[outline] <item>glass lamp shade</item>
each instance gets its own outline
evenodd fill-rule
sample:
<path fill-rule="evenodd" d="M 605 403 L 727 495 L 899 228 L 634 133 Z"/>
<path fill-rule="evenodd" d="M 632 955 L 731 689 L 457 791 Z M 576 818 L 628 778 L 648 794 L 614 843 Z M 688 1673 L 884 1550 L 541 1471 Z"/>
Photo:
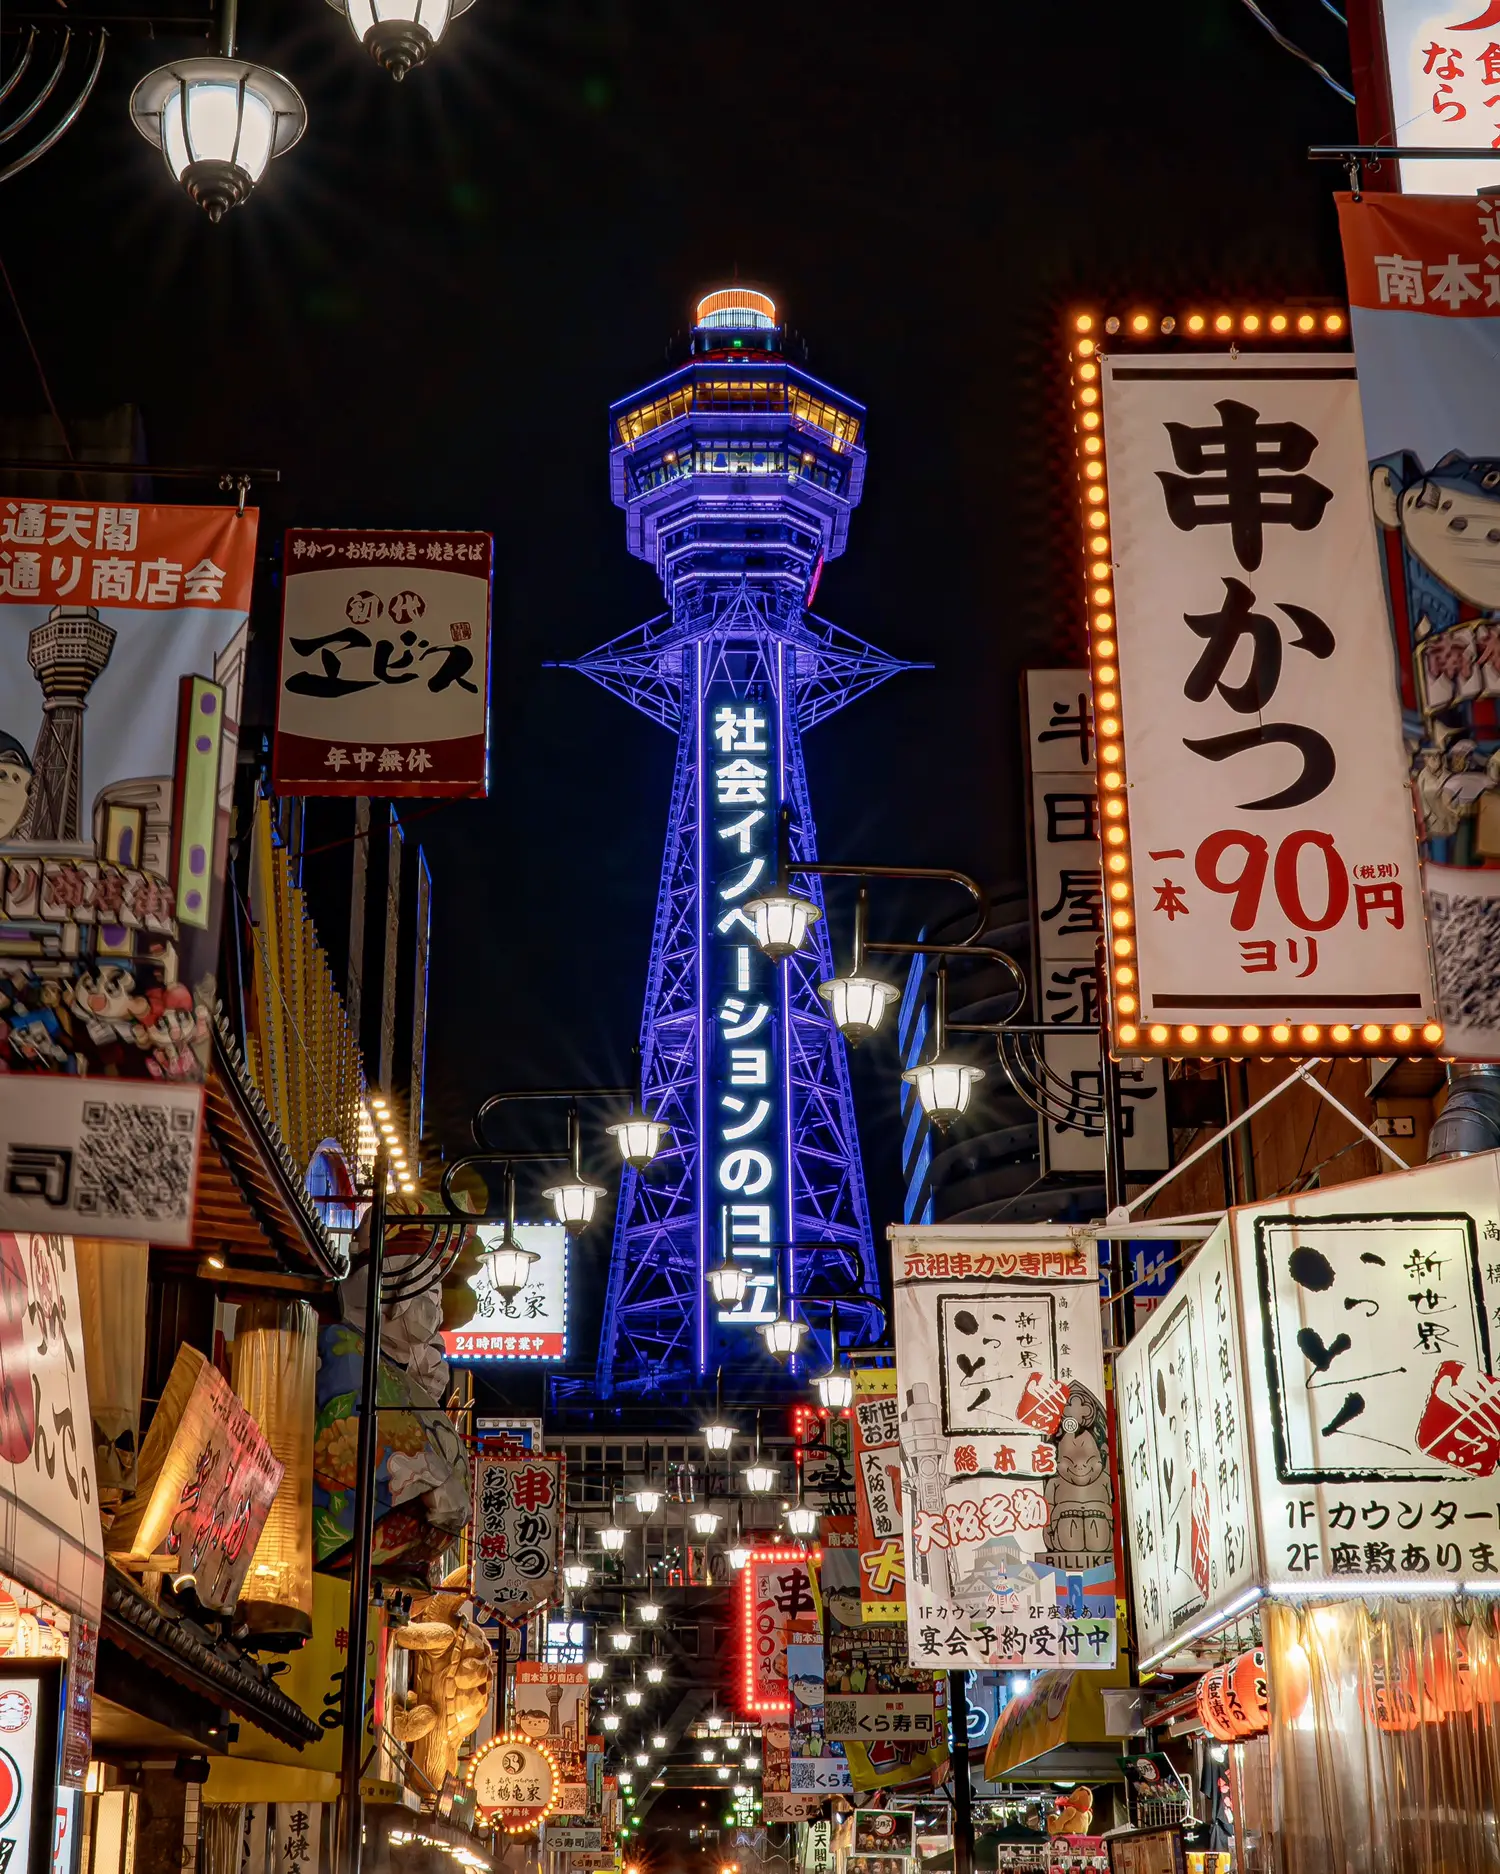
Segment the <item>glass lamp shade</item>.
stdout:
<path fill-rule="evenodd" d="M 641 1514 L 649 1516 L 659 1509 L 663 1500 L 662 1492 L 649 1488 L 635 1491 L 633 1500 L 637 1511 Z"/>
<path fill-rule="evenodd" d="M 727 1453 L 731 1448 L 737 1429 L 730 1423 L 715 1420 L 705 1424 L 701 1429 L 707 1450 L 712 1453 Z"/>
<path fill-rule="evenodd" d="M 810 1537 L 816 1533 L 819 1518 L 816 1509 L 800 1504 L 792 1507 L 785 1512 L 785 1521 L 790 1534 L 803 1539 Z"/>
<path fill-rule="evenodd" d="M 658 1622 L 662 1611 L 660 1605 L 652 1601 L 648 1601 L 639 1605 L 637 1609 L 637 1617 L 644 1623 L 650 1625 Z"/>
<path fill-rule="evenodd" d="M 471 5 L 474 0 L 329 0 L 329 4 L 345 16 L 354 34 L 381 67 L 398 81 L 428 56 L 443 35 L 451 19 Z"/>
<path fill-rule="evenodd" d="M 752 1551 L 747 1545 L 733 1545 L 726 1550 L 726 1556 L 732 1569 L 738 1572 L 748 1565 Z"/>
<path fill-rule="evenodd" d="M 815 1380 L 814 1385 L 820 1404 L 829 1411 L 842 1411 L 851 1404 L 853 1395 L 853 1377 L 847 1370 L 835 1368 Z"/>
<path fill-rule="evenodd" d="M 738 1797 L 743 1797 L 749 1794 L 749 1786 L 740 1781 L 733 1786 L 734 1794 Z"/>
<path fill-rule="evenodd" d="M 610 1554 L 619 1554 L 624 1548 L 628 1533 L 626 1529 L 617 1525 L 612 1524 L 603 1527 L 598 1531 L 601 1549 Z"/>
<path fill-rule="evenodd" d="M 887 1009 L 899 998 L 900 991 L 894 986 L 879 979 L 858 974 L 833 978 L 818 985 L 818 993 L 828 1004 L 835 1024 L 851 1046 L 857 1046 L 880 1027 Z"/>
<path fill-rule="evenodd" d="M 736 1753 L 741 1747 L 743 1740 L 737 1735 L 732 1734 L 725 1737 L 723 1741 L 725 1750 Z"/>
<path fill-rule="evenodd" d="M 590 1681 L 599 1681 L 604 1677 L 607 1670 L 607 1665 L 605 1660 L 595 1658 L 588 1660 L 586 1668 L 587 1676 Z"/>
<path fill-rule="evenodd" d="M 610 1643 L 614 1651 L 621 1652 L 629 1650 L 633 1643 L 633 1634 L 627 1629 L 622 1627 L 612 1630 L 609 1635 Z"/>
<path fill-rule="evenodd" d="M 796 1354 L 807 1331 L 806 1323 L 797 1320 L 779 1316 L 764 1324 L 760 1330 L 770 1353 L 779 1360 L 786 1361 Z"/>
<path fill-rule="evenodd" d="M 647 1667 L 645 1675 L 649 1684 L 660 1685 L 664 1680 L 666 1675 L 664 1666 L 658 1664 L 654 1664 Z M 658 1744 L 656 1748 L 662 1748 Z"/>
<path fill-rule="evenodd" d="M 653 1735 L 651 1742 L 653 1749 L 660 1751 L 665 1750 L 668 1745 L 668 1740 L 665 1734 L 659 1733 Z"/>
<path fill-rule="evenodd" d="M 628 1707 L 635 1709 L 639 1707 L 643 1701 L 644 1693 L 637 1687 L 632 1686 L 625 1691 L 624 1696 L 625 1702 Z"/>
<path fill-rule="evenodd" d="M 727 1256 L 724 1261 L 711 1268 L 707 1277 L 709 1289 L 716 1303 L 724 1307 L 733 1307 L 743 1300 L 748 1289 L 749 1273 L 748 1268 Z"/>
<path fill-rule="evenodd" d="M 618 1780 L 623 1787 L 629 1788 L 633 1782 L 633 1774 L 630 1770 L 622 1768 L 617 1774 Z"/>
<path fill-rule="evenodd" d="M 644 1769 L 649 1765 L 650 1759 L 649 1754 L 643 1751 L 635 1754 L 635 1762 L 638 1768 Z"/>
<path fill-rule="evenodd" d="M 717 1768 L 716 1773 L 717 1777 L 721 1781 L 727 1782 L 732 1774 L 729 1765 L 720 1764 Z"/>
<path fill-rule="evenodd" d="M 943 1129 L 968 1108 L 974 1085 L 985 1078 L 984 1068 L 940 1059 L 922 1064 L 903 1073 L 902 1080 L 914 1087 L 923 1110 L 929 1119 Z"/>
<path fill-rule="evenodd" d="M 601 1721 L 604 1729 L 610 1733 L 618 1730 L 622 1721 L 618 1713 L 609 1710 L 603 1716 Z"/>
<path fill-rule="evenodd" d="M 605 1130 L 616 1140 L 623 1163 L 641 1170 L 658 1156 L 671 1130 L 663 1123 L 645 1116 L 632 1114 L 627 1120 L 609 1126 Z"/>
<path fill-rule="evenodd" d="M 744 1760 L 744 1767 L 748 1770 L 754 1771 L 760 1767 L 760 1759 L 758 1755 L 747 1756 Z"/>
<path fill-rule="evenodd" d="M 710 1510 L 702 1510 L 693 1513 L 690 1519 L 691 1526 L 695 1534 L 703 1538 L 710 1538 L 716 1533 L 722 1520 L 720 1513 Z"/>
<path fill-rule="evenodd" d="M 723 1721 L 722 1716 L 715 1711 L 711 1711 L 707 1716 L 705 1722 L 710 1732 L 717 1733 L 722 1727 Z"/>
<path fill-rule="evenodd" d="M 821 909 L 809 900 L 790 892 L 776 891 L 745 903 L 744 909 L 754 921 L 757 945 L 774 962 L 779 962 L 800 951 L 805 943 L 809 928 L 822 917 Z"/>
<path fill-rule="evenodd" d="M 772 1466 L 760 1463 L 746 1467 L 743 1473 L 743 1478 L 747 1492 L 756 1495 L 765 1495 L 770 1493 L 776 1488 L 777 1472 Z"/>
<path fill-rule="evenodd" d="M 543 1190 L 543 1195 L 552 1203 L 558 1219 L 570 1234 L 577 1234 L 586 1228 L 592 1219 L 599 1198 L 606 1194 L 606 1188 L 581 1178 L 571 1176 Z"/>
<path fill-rule="evenodd" d="M 510 1301 L 527 1285 L 532 1266 L 541 1259 L 537 1253 L 524 1248 L 510 1239 L 508 1225 L 505 1239 L 487 1251 L 481 1260 L 488 1283 L 503 1300 Z"/>
<path fill-rule="evenodd" d="M 715 1762 L 716 1758 L 716 1752 L 712 1749 L 706 1747 L 700 1750 L 700 1757 L 701 1761 L 707 1764 L 711 1764 Z"/>
<path fill-rule="evenodd" d="M 300 93 L 281 74 L 239 59 L 204 55 L 160 67 L 143 78 L 133 91 L 129 110 L 139 133 L 162 150 L 170 173 L 214 222 L 247 198 L 272 159 L 294 146 L 307 127 L 307 111 Z"/>
<path fill-rule="evenodd" d="M 565 1585 L 572 1590 L 586 1589 L 590 1582 L 592 1571 L 587 1565 L 580 1562 L 572 1562 L 564 1565 L 563 1573 Z"/>

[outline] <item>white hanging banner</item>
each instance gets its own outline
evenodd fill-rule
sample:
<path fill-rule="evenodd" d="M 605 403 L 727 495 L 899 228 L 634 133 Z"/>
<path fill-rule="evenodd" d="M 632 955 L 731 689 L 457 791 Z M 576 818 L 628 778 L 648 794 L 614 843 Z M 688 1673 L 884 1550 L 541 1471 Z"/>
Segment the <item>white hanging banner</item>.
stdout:
<path fill-rule="evenodd" d="M 1104 357 L 1101 361 L 1115 638 L 1093 639 L 1107 906 L 1111 929 L 1113 1033 L 1122 1052 L 1413 1054 L 1440 1045 L 1391 646 L 1385 620 L 1353 357 L 1248 353 Z"/>
<path fill-rule="evenodd" d="M 891 1231 L 906 1556 L 909 1659 L 915 1666 L 1110 1668 L 1116 1655 L 1116 1522 L 1103 1368 L 1096 1245 L 1054 1226 L 979 1227 Z"/>

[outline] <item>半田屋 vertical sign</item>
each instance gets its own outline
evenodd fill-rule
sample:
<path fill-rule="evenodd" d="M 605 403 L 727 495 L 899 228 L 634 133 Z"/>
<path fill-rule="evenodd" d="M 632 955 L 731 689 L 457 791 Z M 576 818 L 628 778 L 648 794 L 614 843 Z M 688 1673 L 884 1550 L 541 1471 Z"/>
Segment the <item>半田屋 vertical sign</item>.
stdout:
<path fill-rule="evenodd" d="M 1100 358 L 1105 461 L 1088 460 L 1090 517 L 1108 522 L 1094 570 L 1091 642 L 1114 1044 L 1124 1053 L 1411 1054 L 1440 1046 L 1411 807 L 1374 531 L 1353 358 L 1345 355 L 1246 353 Z"/>
<path fill-rule="evenodd" d="M 1030 757 L 1032 885 L 1037 987 L 1033 1020 L 1051 1024 L 1099 1023 L 1098 947 L 1104 936 L 1103 892 L 1088 671 L 1028 670 L 1023 677 Z M 1073 1090 L 1066 1120 L 1038 1115 L 1043 1165 L 1052 1172 L 1102 1172 L 1104 1165 L 1101 1052 L 1098 1035 L 1068 1033 L 1042 1039 L 1042 1052 L 1060 1103 L 1064 1086 Z M 1133 1172 L 1159 1171 L 1169 1162 L 1162 1063 L 1132 1059 L 1120 1064 L 1120 1102 L 1126 1167 Z"/>

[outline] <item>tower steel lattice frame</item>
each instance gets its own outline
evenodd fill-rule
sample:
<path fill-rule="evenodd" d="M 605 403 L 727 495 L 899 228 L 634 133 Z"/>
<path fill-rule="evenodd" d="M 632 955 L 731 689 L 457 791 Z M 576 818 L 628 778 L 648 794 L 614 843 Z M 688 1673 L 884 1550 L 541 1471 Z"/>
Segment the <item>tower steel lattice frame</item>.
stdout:
<path fill-rule="evenodd" d="M 724 1356 L 773 1369 L 750 1335 L 727 1356 L 704 1284 L 705 1267 L 719 1252 L 708 1236 L 702 1160 L 706 1121 L 705 808 L 704 700 L 709 690 L 775 697 L 782 798 L 791 810 L 793 856 L 817 857 L 803 750 L 804 733 L 897 672 L 910 667 L 806 609 L 825 560 L 841 551 L 863 478 L 862 411 L 776 356 L 742 359 L 716 352 L 637 395 L 674 414 L 644 438 L 627 433 L 642 411 L 618 404 L 612 414 L 612 477 L 616 502 L 628 511 L 631 551 L 656 563 L 672 609 L 567 665 L 677 735 L 678 742 L 641 1032 L 643 1086 L 649 1108 L 672 1128 L 668 1145 L 646 1174 L 626 1170 L 621 1187 L 594 1384 L 560 1382 L 557 1394 L 655 1397 L 693 1384 Z M 880 1334 L 879 1283 L 844 1044 L 816 987 L 834 972 L 826 919 L 813 926 L 811 950 L 783 964 L 778 978 L 787 1099 L 788 1236 L 780 1264 L 784 1285 L 827 1348 L 828 1312 L 806 1303 L 838 1296 L 841 1337 L 858 1344 Z M 753 394 L 749 409 L 724 414 L 728 385 Z M 694 350 L 711 350 L 721 338 L 698 329 Z"/>

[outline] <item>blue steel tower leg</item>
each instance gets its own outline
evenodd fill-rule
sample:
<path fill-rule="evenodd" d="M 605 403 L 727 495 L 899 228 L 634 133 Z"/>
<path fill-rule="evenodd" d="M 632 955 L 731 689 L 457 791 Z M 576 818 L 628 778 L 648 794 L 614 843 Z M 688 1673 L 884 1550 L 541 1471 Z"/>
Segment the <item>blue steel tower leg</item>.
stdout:
<path fill-rule="evenodd" d="M 864 475 L 863 409 L 785 361 L 771 301 L 739 287 L 703 300 L 688 360 L 668 377 L 612 409 L 613 496 L 626 509 L 630 550 L 657 565 L 671 610 L 571 665 L 677 734 L 678 745 L 642 1027 L 643 1080 L 649 1106 L 672 1128 L 669 1144 L 646 1174 L 627 1173 L 621 1188 L 594 1393 L 646 1396 L 678 1391 L 723 1363 L 774 1370 L 754 1329 L 782 1303 L 839 1297 L 841 1326 L 856 1343 L 879 1335 L 878 1282 L 844 1047 L 816 987 L 834 972 L 825 922 L 814 925 L 812 951 L 776 970 L 755 947 L 747 904 L 772 883 L 779 809 L 790 808 L 796 856 L 816 856 L 802 745 L 804 732 L 905 666 L 806 610 L 824 561 L 842 551 Z M 734 1311 L 717 1310 L 704 1276 L 728 1249 L 752 1271 L 749 1295 Z M 827 1311 L 814 1306 L 804 1316 L 826 1333 Z"/>

